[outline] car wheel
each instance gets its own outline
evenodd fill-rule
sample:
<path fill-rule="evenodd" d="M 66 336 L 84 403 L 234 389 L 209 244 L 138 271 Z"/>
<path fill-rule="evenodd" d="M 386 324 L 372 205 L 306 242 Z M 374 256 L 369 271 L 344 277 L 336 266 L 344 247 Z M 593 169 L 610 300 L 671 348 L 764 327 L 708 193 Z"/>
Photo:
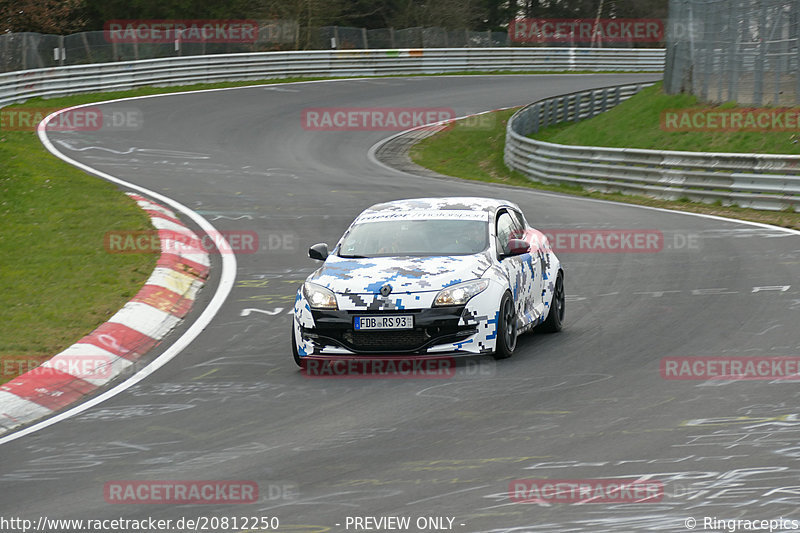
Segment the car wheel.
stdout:
<path fill-rule="evenodd" d="M 563 279 L 563 274 L 559 272 L 556 279 L 555 288 L 550 306 L 550 311 L 546 320 L 541 326 L 541 331 L 549 333 L 557 332 L 562 330 L 565 310 L 565 295 Z"/>
<path fill-rule="evenodd" d="M 499 312 L 497 328 L 497 342 L 494 357 L 496 359 L 504 359 L 512 356 L 516 345 L 517 337 L 517 332 L 516 317 L 513 299 L 507 291 L 501 300 L 499 308 Z"/>
<path fill-rule="evenodd" d="M 306 362 L 302 360 L 298 352 L 297 348 L 294 319 L 292 323 L 292 328 L 291 341 L 293 357 L 295 362 L 299 367 L 303 368 Z"/>

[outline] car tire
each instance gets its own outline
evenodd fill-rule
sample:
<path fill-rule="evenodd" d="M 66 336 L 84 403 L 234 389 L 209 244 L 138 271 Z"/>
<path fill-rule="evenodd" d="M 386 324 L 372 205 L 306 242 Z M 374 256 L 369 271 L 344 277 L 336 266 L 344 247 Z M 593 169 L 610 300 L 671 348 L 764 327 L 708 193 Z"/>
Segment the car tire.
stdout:
<path fill-rule="evenodd" d="M 505 359 L 512 356 L 515 348 L 518 334 L 517 335 L 516 315 L 513 300 L 510 293 L 506 292 L 500 302 L 497 327 L 497 335 L 495 351 L 493 355 L 495 359 Z"/>
<path fill-rule="evenodd" d="M 560 271 L 557 276 L 553 297 L 550 304 L 550 311 L 546 320 L 540 327 L 541 331 L 547 333 L 554 333 L 562 330 L 565 310 L 565 295 L 563 279 L 563 275 Z"/>
<path fill-rule="evenodd" d="M 293 319 L 292 326 L 291 341 L 293 357 L 296 364 L 302 369 L 305 365 L 305 361 L 302 360 L 297 349 L 296 337 L 294 320 Z"/>

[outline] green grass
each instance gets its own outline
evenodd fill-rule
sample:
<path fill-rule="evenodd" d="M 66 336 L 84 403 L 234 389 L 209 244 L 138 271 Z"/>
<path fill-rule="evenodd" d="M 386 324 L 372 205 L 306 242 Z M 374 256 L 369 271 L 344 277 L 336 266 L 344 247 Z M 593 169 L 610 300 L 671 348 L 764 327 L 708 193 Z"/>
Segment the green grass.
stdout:
<path fill-rule="evenodd" d="M 800 132 L 760 131 L 717 131 L 713 132 L 691 131 L 687 132 L 665 131 L 661 126 L 662 112 L 685 109 L 711 111 L 734 108 L 734 103 L 715 106 L 700 104 L 694 96 L 685 94 L 671 95 L 664 94 L 660 83 L 646 89 L 610 110 L 591 119 L 572 124 L 563 124 L 546 128 L 530 136 L 540 140 L 561 144 L 590 146 L 625 147 L 662 150 L 751 153 L 800 154 Z"/>
<path fill-rule="evenodd" d="M 503 161 L 506 122 L 516 110 L 506 110 L 493 113 L 479 124 L 460 122 L 451 128 L 424 139 L 412 147 L 410 154 L 415 163 L 445 175 L 493 183 L 497 183 L 607 200 L 729 217 L 800 229 L 800 213 L 786 211 L 774 212 L 691 202 L 687 199 L 675 202 L 619 193 L 611 194 L 585 191 L 582 187 L 567 185 L 554 185 L 532 182 L 519 172 L 508 170 Z"/>
<path fill-rule="evenodd" d="M 153 254 L 109 254 L 104 250 L 103 237 L 108 230 L 143 230 L 151 228 L 148 216 L 129 198 L 111 184 L 89 175 L 57 159 L 46 152 L 34 132 L 4 131 L 0 133 L 0 248 L 0 357 L 9 364 L 16 365 L 18 361 L 44 360 L 73 343 L 112 315 L 136 293 L 153 270 L 156 258 Z M 14 378 L 14 371 L 0 372 L 0 382 Z"/>

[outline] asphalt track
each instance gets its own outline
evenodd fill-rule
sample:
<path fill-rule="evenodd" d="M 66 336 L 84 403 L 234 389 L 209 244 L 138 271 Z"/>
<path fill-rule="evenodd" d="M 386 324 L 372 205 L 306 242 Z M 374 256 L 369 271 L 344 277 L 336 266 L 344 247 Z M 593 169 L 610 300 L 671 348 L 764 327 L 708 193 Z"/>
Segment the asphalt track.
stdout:
<path fill-rule="evenodd" d="M 59 151 L 90 166 L 168 196 L 194 209 L 222 231 L 257 231 L 262 249 L 239 255 L 235 289 L 205 331 L 179 356 L 139 384 L 81 414 L 0 446 L 0 517 L 86 519 L 275 516 L 284 531 L 346 531 L 347 516 L 409 516 L 413 527 L 418 517 L 453 517 L 453 531 L 527 531 L 572 532 L 687 531 L 685 520 L 692 516 L 703 531 L 703 519 L 799 519 L 800 405 L 796 381 L 679 381 L 662 379 L 658 363 L 666 356 L 798 356 L 800 237 L 777 230 L 702 217 L 458 180 L 423 178 L 391 171 L 368 159 L 368 149 L 389 132 L 312 132 L 301 128 L 301 111 L 308 107 L 450 107 L 459 115 L 530 102 L 549 95 L 654 78 L 643 74 L 362 79 L 248 88 L 149 98 L 125 103 L 144 113 L 141 130 L 49 134 Z M 298 284 L 317 264 L 306 257 L 308 244 L 336 241 L 353 216 L 372 203 L 401 197 L 471 195 L 509 198 L 518 203 L 535 226 L 545 229 L 656 229 L 664 234 L 664 249 L 657 253 L 562 253 L 568 297 L 566 327 L 562 334 L 522 336 L 514 358 L 496 363 L 481 359 L 462 364 L 451 379 L 311 379 L 300 375 L 290 356 L 290 311 Z M 104 484 L 116 480 L 251 480 L 260 486 L 260 501 L 247 505 L 110 504 L 104 500 Z M 509 498 L 508 483 L 516 479 L 590 479 L 642 477 L 664 483 L 664 497 L 660 503 L 515 503 Z M 198 301 L 208 303 L 217 280 L 213 279 Z"/>

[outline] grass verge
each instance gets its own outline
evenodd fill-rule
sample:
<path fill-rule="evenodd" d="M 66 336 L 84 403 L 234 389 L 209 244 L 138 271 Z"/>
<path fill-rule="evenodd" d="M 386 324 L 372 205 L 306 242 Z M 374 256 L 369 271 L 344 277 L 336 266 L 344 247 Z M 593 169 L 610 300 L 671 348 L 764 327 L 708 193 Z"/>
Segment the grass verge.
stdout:
<path fill-rule="evenodd" d="M 664 150 L 721 152 L 730 153 L 800 154 L 800 131 L 724 131 L 720 128 L 715 131 L 667 131 L 662 128 L 662 112 L 687 110 L 704 114 L 737 109 L 733 103 L 714 106 L 699 103 L 693 95 L 684 94 L 668 95 L 662 92 L 662 83 L 644 89 L 644 90 L 606 112 L 587 120 L 571 124 L 562 124 L 546 128 L 531 136 L 539 140 L 561 144 L 592 146 L 622 147 Z"/>
<path fill-rule="evenodd" d="M 108 254 L 103 247 L 104 234 L 110 230 L 145 230 L 151 228 L 149 218 L 135 203 L 112 184 L 88 175 L 50 155 L 32 131 L 1 131 L 0 136 L 0 253 L 2 260 L 0 273 L 0 382 L 6 382 L 70 345 L 114 314 L 139 290 L 153 270 L 157 256 L 150 254 Z"/>

